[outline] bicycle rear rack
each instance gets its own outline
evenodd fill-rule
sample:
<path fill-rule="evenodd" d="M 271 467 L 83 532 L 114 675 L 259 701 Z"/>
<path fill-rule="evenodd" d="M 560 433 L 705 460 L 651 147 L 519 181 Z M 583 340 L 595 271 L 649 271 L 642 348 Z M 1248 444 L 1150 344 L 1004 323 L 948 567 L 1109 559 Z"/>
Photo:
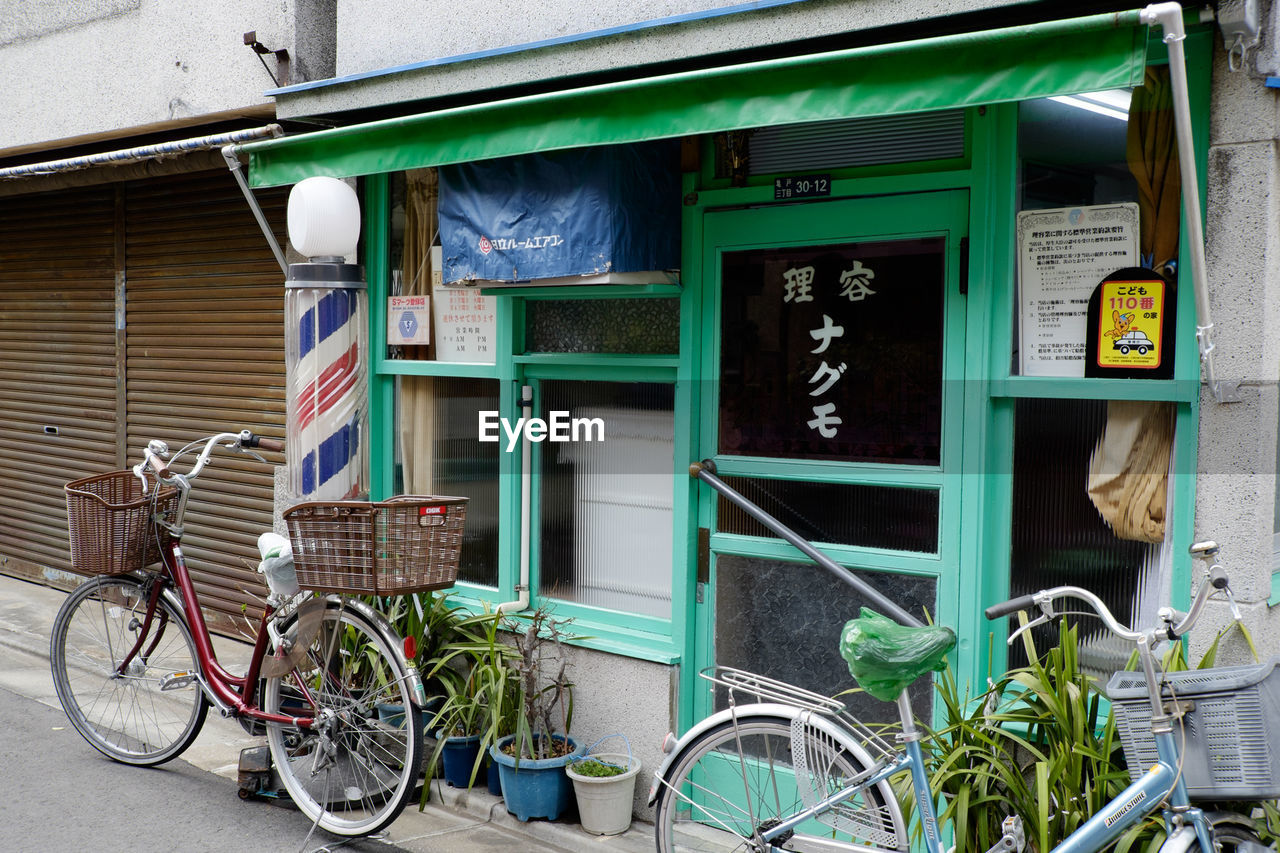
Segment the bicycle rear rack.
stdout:
<path fill-rule="evenodd" d="M 882 758 L 896 754 L 895 748 L 880 734 L 851 715 L 845 705 L 837 699 L 816 693 L 776 679 L 728 666 L 714 666 L 701 671 L 699 677 L 727 689 L 729 706 L 733 708 L 742 703 L 738 697 L 746 697 L 750 702 L 777 703 L 824 716 L 836 718 L 871 752 Z"/>

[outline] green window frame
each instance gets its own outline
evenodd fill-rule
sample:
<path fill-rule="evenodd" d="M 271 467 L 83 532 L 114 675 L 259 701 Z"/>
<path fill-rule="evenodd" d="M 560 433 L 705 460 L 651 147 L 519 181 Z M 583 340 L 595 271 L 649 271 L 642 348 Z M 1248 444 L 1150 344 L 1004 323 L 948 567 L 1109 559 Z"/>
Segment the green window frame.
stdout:
<path fill-rule="evenodd" d="M 362 185 L 365 213 L 363 252 L 370 297 L 370 340 L 371 490 L 375 499 L 390 496 L 394 480 L 395 414 L 395 379 L 399 376 L 439 376 L 495 380 L 500 384 L 499 416 L 513 421 L 520 416 L 518 399 L 520 382 L 530 379 L 604 380 L 676 383 L 684 356 L 592 353 L 524 353 L 523 327 L 526 302 L 551 299 L 614 298 L 681 298 L 681 311 L 688 311 L 681 287 L 667 284 L 558 287 L 552 292 L 537 287 L 507 288 L 495 292 L 497 356 L 493 364 L 465 363 L 388 358 L 386 300 L 390 279 L 390 177 L 385 173 L 365 176 Z M 575 645 L 662 663 L 678 662 L 683 641 L 681 621 L 684 605 L 673 592 L 672 618 L 664 619 L 597 608 L 538 595 L 538 549 L 531 554 L 530 610 L 545 602 L 553 606 L 558 617 L 574 619 L 572 632 L 582 637 Z M 520 567 L 521 460 L 519 453 L 502 453 L 499 474 L 499 513 L 498 586 L 491 588 L 460 581 L 450 593 L 458 604 L 478 613 L 484 606 L 517 599 Z M 675 423 L 688 422 L 688 396 L 676 390 Z M 689 440 L 676 431 L 674 455 L 677 460 L 687 457 Z M 681 554 L 673 554 L 673 582 L 687 571 Z M 673 514 L 685 512 L 677 502 L 684 489 L 675 487 Z M 537 518 L 537 490 L 535 485 L 532 510 Z"/>
<path fill-rule="evenodd" d="M 1201 380 L 1195 331 L 1196 315 L 1190 258 L 1186 240 L 1180 241 L 1177 330 L 1178 354 L 1173 379 L 1062 378 L 1013 375 L 1010 357 L 1016 299 L 1016 250 L 1013 224 L 1017 212 L 1018 104 L 992 106 L 991 137 L 978 144 L 986 158 L 974 165 L 990 187 L 991 221 L 1010 223 L 1010 228 L 992 228 L 993 243 L 982 259 L 990 268 L 970 271 L 977 279 L 992 282 L 984 293 L 990 344 L 981 356 L 985 373 L 985 392 L 978 402 L 989 407 L 985 444 L 989 470 L 1012 473 L 1015 409 L 1019 399 L 1166 401 L 1175 404 L 1175 428 L 1171 462 L 1172 498 L 1167 517 L 1172 526 L 1167 535 L 1172 558 L 1171 604 L 1181 609 L 1189 605 L 1192 564 L 1187 551 L 1194 534 L 1196 475 Z M 1010 566 L 1013 502 L 1012 476 L 999 473 L 985 477 L 980 500 L 990 509 L 975 552 L 989 569 L 983 573 L 972 604 L 963 608 L 975 614 L 974 629 L 983 605 L 1007 598 Z M 1212 32 L 1208 27 L 1189 27 L 1185 43 L 1194 141 L 1203 211 L 1208 141 L 1210 59 L 1212 52 Z M 997 643 L 993 649 L 980 648 L 979 668 L 972 676 L 1004 668 L 1007 647 Z M 1153 36 L 1148 51 L 1148 65 L 1167 63 L 1166 47 Z"/>

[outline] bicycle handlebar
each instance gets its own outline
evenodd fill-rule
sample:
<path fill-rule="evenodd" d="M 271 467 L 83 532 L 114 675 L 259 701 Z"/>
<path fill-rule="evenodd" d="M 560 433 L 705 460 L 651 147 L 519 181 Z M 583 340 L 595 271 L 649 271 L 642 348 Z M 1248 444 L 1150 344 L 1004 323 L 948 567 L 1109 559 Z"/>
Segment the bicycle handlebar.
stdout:
<path fill-rule="evenodd" d="M 281 452 L 286 448 L 283 441 L 257 435 L 246 429 L 236 433 L 221 433 L 194 441 L 186 445 L 166 460 L 169 452 L 166 443 L 159 441 L 151 441 L 143 451 L 144 461 L 134 468 L 134 473 L 141 477 L 143 467 L 149 468 L 160 481 L 185 487 L 188 481 L 198 477 L 210 460 L 215 447 L 222 446 L 235 451 L 245 451 L 257 448 L 269 451 Z M 195 462 L 185 475 L 178 475 L 172 471 L 171 465 L 200 445 L 204 445 Z"/>
<path fill-rule="evenodd" d="M 1087 590 L 1072 586 L 1056 587 L 1017 597 L 991 606 L 984 611 L 987 618 L 993 620 L 1021 610 L 1029 610 L 1033 606 L 1038 607 L 1046 620 L 1054 616 L 1053 603 L 1058 599 L 1071 598 L 1085 602 L 1114 634 L 1124 639 L 1135 642 L 1148 635 L 1175 640 L 1188 632 L 1197 620 L 1208 598 L 1215 592 L 1229 589 L 1229 578 L 1220 566 L 1213 565 L 1202 582 L 1188 612 L 1183 613 L 1162 607 L 1160 614 L 1162 625 L 1149 632 L 1136 631 L 1121 624 L 1097 595 Z"/>
<path fill-rule="evenodd" d="M 1030 609 L 1035 603 L 1034 595 L 1028 594 L 987 607 L 984 612 L 987 620 L 994 620 L 1019 611 Z"/>

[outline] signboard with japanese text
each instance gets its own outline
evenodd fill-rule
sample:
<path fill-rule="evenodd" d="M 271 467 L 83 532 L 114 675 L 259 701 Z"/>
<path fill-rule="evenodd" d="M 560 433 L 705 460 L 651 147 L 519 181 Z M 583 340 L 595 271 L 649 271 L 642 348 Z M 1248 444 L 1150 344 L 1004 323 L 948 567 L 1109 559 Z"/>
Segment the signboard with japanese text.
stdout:
<path fill-rule="evenodd" d="M 495 297 L 483 295 L 479 289 L 460 289 L 435 286 L 432 293 L 432 303 L 436 334 L 435 341 L 435 356 L 437 361 L 455 362 L 494 363 L 496 359 L 496 318 Z"/>
<path fill-rule="evenodd" d="M 1098 284 L 1089 304 L 1086 376 L 1128 378 L 1172 378 L 1176 309 L 1175 286 L 1150 269 L 1126 268 L 1111 274 Z"/>
<path fill-rule="evenodd" d="M 1017 217 L 1020 373 L 1029 376 L 1079 377 L 1085 375 L 1086 319 L 1089 299 L 1098 281 L 1116 269 L 1136 266 L 1138 259 L 1139 215 L 1137 203 L 1114 204 L 1020 212 Z"/>
<path fill-rule="evenodd" d="M 387 344 L 392 345 L 425 345 L 430 343 L 430 333 L 431 319 L 428 296 L 424 295 L 416 296 L 388 296 L 387 321 Z"/>
<path fill-rule="evenodd" d="M 940 459 L 945 241 L 941 237 L 802 247 L 780 247 L 724 253 L 722 261 L 719 452 L 736 455 L 937 465 Z"/>

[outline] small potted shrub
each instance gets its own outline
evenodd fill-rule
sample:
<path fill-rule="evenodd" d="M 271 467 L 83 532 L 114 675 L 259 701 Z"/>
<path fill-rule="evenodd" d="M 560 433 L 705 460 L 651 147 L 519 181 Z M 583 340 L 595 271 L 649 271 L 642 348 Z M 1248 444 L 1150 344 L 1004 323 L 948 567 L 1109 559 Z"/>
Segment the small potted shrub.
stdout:
<path fill-rule="evenodd" d="M 563 646 L 565 620 L 554 620 L 546 609 L 540 607 L 514 636 L 515 654 L 509 662 L 518 682 L 518 700 L 515 710 L 515 726 L 513 734 L 502 739 L 490 749 L 490 755 L 498 763 L 503 794 L 508 810 L 523 822 L 535 817 L 557 818 L 571 802 L 572 788 L 563 767 L 578 754 L 578 746 L 568 735 L 572 714 L 572 684 L 568 678 Z"/>
<path fill-rule="evenodd" d="M 456 787 L 470 787 L 485 763 L 489 748 L 501 738 L 515 731 L 515 711 L 518 698 L 518 677 L 509 662 L 517 652 L 499 638 L 500 615 L 487 611 L 463 619 L 458 626 L 459 639 L 442 647 L 426 672 L 430 678 L 439 678 L 445 700 L 429 724 L 438 741 L 428 763 L 429 773 L 439 764 L 443 766 L 446 782 Z M 498 793 L 496 785 L 490 784 L 491 792 Z"/>
<path fill-rule="evenodd" d="M 409 663 L 416 666 L 423 679 L 427 702 L 423 717 L 429 722 L 443 702 L 445 689 L 440 673 L 433 672 L 434 663 L 446 649 L 470 637 L 464 627 L 465 609 L 449 603 L 447 592 L 428 592 L 389 597 L 365 596 L 361 599 L 380 612 L 402 639 L 412 638 L 417 654 Z M 377 709 L 383 722 L 393 727 L 403 725 L 404 708 L 398 705 L 383 704 Z"/>
<path fill-rule="evenodd" d="M 606 752 L 594 752 L 597 746 L 610 738 L 605 738 L 587 750 L 585 754 L 566 765 L 566 772 L 573 785 L 578 807 L 580 824 L 585 831 L 599 835 L 613 835 L 625 832 L 631 825 L 636 776 L 642 767 L 640 761 L 632 756 L 628 742 L 626 753 Z"/>

